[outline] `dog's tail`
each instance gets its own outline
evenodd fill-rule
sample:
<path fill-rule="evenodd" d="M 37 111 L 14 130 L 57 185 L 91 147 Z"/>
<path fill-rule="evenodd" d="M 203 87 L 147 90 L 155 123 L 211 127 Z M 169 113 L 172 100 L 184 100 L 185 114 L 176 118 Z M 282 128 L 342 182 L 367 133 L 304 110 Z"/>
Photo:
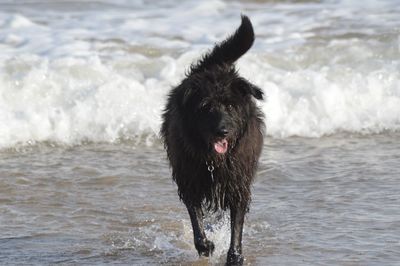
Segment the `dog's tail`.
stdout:
<path fill-rule="evenodd" d="M 202 59 L 196 64 L 193 64 L 190 69 L 191 74 L 201 72 L 210 67 L 215 65 L 230 64 L 234 63 L 238 59 L 250 49 L 255 39 L 252 25 L 248 17 L 242 14 L 242 19 L 241 24 L 235 33 L 222 42 L 218 44 L 216 44 L 212 51 L 204 55 Z"/>

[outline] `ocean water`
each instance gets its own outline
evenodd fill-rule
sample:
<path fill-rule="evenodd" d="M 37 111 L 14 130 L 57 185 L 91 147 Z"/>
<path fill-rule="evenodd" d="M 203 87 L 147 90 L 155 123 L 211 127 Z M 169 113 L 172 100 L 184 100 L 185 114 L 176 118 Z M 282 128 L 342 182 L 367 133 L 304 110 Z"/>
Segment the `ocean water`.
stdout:
<path fill-rule="evenodd" d="M 162 111 L 168 91 L 182 79 L 189 65 L 216 43 L 229 35 L 240 23 L 240 14 L 249 15 L 257 36 L 253 48 L 237 62 L 239 73 L 262 88 L 267 98 L 258 104 L 266 115 L 267 133 L 258 173 L 253 188 L 253 201 L 245 222 L 243 245 L 247 265 L 400 265 L 400 43 L 400 6 L 397 0 L 224 1 L 220 0 L 188 1 L 105 0 L 96 1 L 0 1 L 0 265 L 223 265 L 229 242 L 229 222 L 226 214 L 208 215 L 207 233 L 217 246 L 212 258 L 199 258 L 194 248 L 190 222 L 184 206 L 179 202 L 163 148 L 158 136 Z"/>

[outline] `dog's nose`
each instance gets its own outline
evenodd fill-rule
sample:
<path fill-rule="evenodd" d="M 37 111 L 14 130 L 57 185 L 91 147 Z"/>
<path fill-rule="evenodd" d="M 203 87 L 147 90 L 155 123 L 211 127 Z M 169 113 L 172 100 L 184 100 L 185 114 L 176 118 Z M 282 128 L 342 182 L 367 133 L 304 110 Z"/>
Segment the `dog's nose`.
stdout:
<path fill-rule="evenodd" d="M 218 135 L 218 136 L 222 137 L 226 137 L 228 134 L 229 133 L 227 129 L 223 126 L 219 128 L 217 133 Z"/>

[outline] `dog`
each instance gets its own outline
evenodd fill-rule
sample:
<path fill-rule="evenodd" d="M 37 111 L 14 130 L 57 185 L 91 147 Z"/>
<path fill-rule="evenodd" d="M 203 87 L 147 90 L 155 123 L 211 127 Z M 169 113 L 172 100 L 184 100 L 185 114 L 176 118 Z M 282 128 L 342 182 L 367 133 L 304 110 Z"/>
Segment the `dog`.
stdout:
<path fill-rule="evenodd" d="M 230 210 L 231 228 L 231 241 L 226 261 L 227 265 L 242 265 L 244 258 L 242 254 L 242 236 L 244 217 L 248 211 L 251 198 L 250 187 L 257 168 L 258 160 L 262 149 L 264 129 L 263 114 L 256 104 L 254 99 L 263 100 L 263 93 L 261 89 L 244 78 L 237 73 L 234 63 L 252 47 L 255 38 L 252 24 L 247 16 L 242 15 L 240 26 L 229 38 L 216 45 L 197 62 L 192 64 L 186 76 L 179 85 L 172 89 L 167 98 L 167 102 L 162 117 L 161 135 L 172 170 L 172 176 L 178 188 L 178 193 L 180 198 L 186 206 L 191 220 L 194 237 L 194 244 L 200 256 L 210 256 L 214 249 L 214 244 L 205 236 L 203 221 L 204 211 Z"/>

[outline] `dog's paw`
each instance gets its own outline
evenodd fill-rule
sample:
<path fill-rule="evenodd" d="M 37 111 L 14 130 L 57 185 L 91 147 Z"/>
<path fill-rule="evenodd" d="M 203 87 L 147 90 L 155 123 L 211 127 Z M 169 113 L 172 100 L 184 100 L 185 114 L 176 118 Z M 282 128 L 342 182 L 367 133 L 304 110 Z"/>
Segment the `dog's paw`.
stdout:
<path fill-rule="evenodd" d="M 202 239 L 204 240 L 198 241 L 199 242 L 195 243 L 195 246 L 199 254 L 199 256 L 203 256 L 208 257 L 213 253 L 215 247 L 213 242 L 206 239 Z"/>
<path fill-rule="evenodd" d="M 234 250 L 230 249 L 228 252 L 226 264 L 226 266 L 239 266 L 243 265 L 244 259 L 243 255 L 240 253 Z"/>

